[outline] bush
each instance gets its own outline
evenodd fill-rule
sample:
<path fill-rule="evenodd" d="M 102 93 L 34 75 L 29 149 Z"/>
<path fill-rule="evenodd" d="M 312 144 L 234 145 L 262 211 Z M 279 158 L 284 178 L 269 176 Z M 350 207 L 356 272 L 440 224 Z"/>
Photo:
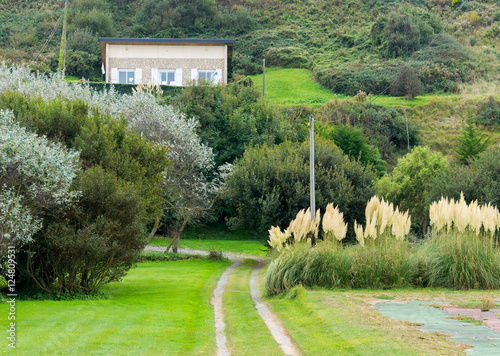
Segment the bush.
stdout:
<path fill-rule="evenodd" d="M 192 36 L 209 28 L 214 28 L 218 21 L 214 21 L 218 16 L 216 5 L 214 0 L 195 0 L 187 2 L 180 0 L 164 0 L 160 1 L 152 0 L 142 2 L 140 10 L 136 14 L 134 21 L 135 27 L 134 32 L 140 35 L 152 34 L 156 37 L 171 37 Z"/>
<path fill-rule="evenodd" d="M 216 165 L 220 166 L 228 162 L 232 163 L 234 159 L 242 155 L 247 146 L 265 143 L 272 144 L 279 144 L 287 138 L 297 139 L 293 125 L 276 106 L 263 100 L 260 93 L 253 88 L 235 84 L 224 86 L 193 86 L 185 88 L 180 95 L 174 98 L 174 105 L 189 117 L 195 117 L 200 123 L 198 133 L 203 142 L 214 149 Z"/>
<path fill-rule="evenodd" d="M 81 198 L 70 207 L 62 211 L 54 211 L 45 215 L 43 226 L 35 236 L 26 253 L 19 252 L 19 267 L 22 272 L 20 286 L 28 287 L 33 283 L 47 292 L 98 291 L 101 284 L 120 279 L 138 258 L 139 253 L 147 242 L 145 225 L 156 217 L 161 206 L 160 194 L 163 175 L 168 163 L 166 156 L 167 151 L 161 146 L 154 146 L 144 138 L 129 129 L 126 119 L 115 120 L 108 115 L 100 115 L 96 108 L 89 113 L 88 106 L 80 101 L 74 102 L 58 99 L 47 101 L 37 98 L 25 97 L 17 93 L 7 92 L 0 95 L 0 105 L 13 109 L 17 120 L 36 132 L 80 151 L 80 158 L 84 169 L 74 182 L 73 188 L 81 193 Z"/>
<path fill-rule="evenodd" d="M 231 173 L 227 178 L 223 196 L 236 207 L 236 215 L 228 221 L 233 228 L 244 227 L 264 232 L 274 225 L 285 227 L 295 216 L 296 212 L 309 205 L 309 142 L 297 143 L 286 142 L 276 146 L 261 145 L 248 148 L 241 159 L 236 160 Z M 357 161 L 350 159 L 330 141 L 318 139 L 315 146 L 316 207 L 325 210 L 327 203 L 333 202 L 347 217 L 352 226 L 353 220 L 364 221 L 364 207 L 367 201 L 374 193 L 375 172 Z"/>
<path fill-rule="evenodd" d="M 467 203 L 475 199 L 481 204 L 486 204 L 490 203 L 496 206 L 500 206 L 500 146 L 490 146 L 475 160 L 469 166 L 456 165 L 452 165 L 450 170 L 446 170 L 440 173 L 433 179 L 431 191 L 429 193 L 429 201 L 437 201 L 441 196 L 457 199 L 460 197 L 460 193 L 463 192 Z"/>
<path fill-rule="evenodd" d="M 448 169 L 448 165 L 446 160 L 441 154 L 432 152 L 429 147 L 424 146 L 415 148 L 404 157 L 399 160 L 391 175 L 386 176 L 379 181 L 379 193 L 389 201 L 397 205 L 403 210 L 409 210 L 412 217 L 419 224 L 424 236 L 427 232 L 430 197 L 430 192 L 433 187 L 433 179 L 442 172 Z"/>
<path fill-rule="evenodd" d="M 500 102 L 493 97 L 489 97 L 485 102 L 480 105 L 478 110 L 478 114 L 476 118 L 476 122 L 483 125 L 500 125 Z"/>
<path fill-rule="evenodd" d="M 309 53 L 305 50 L 300 48 L 294 47 L 288 47 L 278 48 L 270 47 L 265 53 L 266 65 L 273 66 L 283 67 L 288 68 L 309 68 L 310 64 Z"/>
<path fill-rule="evenodd" d="M 365 136 L 370 138 L 370 144 L 376 147 L 380 153 L 383 160 L 390 161 L 395 160 L 395 153 L 399 150 L 406 150 L 408 145 L 413 146 L 418 143 L 418 129 L 414 121 L 410 119 L 407 121 L 401 109 L 385 107 L 369 103 L 347 102 L 340 103 L 336 102 L 330 102 L 323 107 L 316 110 L 314 114 L 320 121 L 341 121 L 348 122 L 353 126 L 362 128 Z"/>
<path fill-rule="evenodd" d="M 394 58 L 407 56 L 429 43 L 432 36 L 442 28 L 437 16 L 429 12 L 423 11 L 418 8 L 409 6 L 401 6 L 387 15 L 380 15 L 372 27 L 371 33 L 372 35 L 372 42 L 374 46 L 381 46 L 383 55 L 387 58 Z"/>
<path fill-rule="evenodd" d="M 147 243 L 145 211 L 145 202 L 141 197 L 138 189 L 133 184 L 117 178 L 114 174 L 105 171 L 98 165 L 83 172 L 78 178 L 77 186 L 82 193 L 82 197 L 75 209 L 66 213 L 63 219 L 54 219 L 36 238 L 30 249 L 34 257 L 28 258 L 27 269 L 28 273 L 44 291 L 57 293 L 75 291 L 91 292 L 98 291 L 101 285 L 122 278 L 125 274 L 139 258 L 139 254 Z"/>
<path fill-rule="evenodd" d="M 416 70 L 408 66 L 402 65 L 399 73 L 396 79 L 392 84 L 390 90 L 392 95 L 399 96 L 405 96 L 405 98 L 412 100 L 417 96 L 423 93 L 424 88 L 422 83 L 418 77 Z"/>
<path fill-rule="evenodd" d="M 109 10 L 109 5 L 104 0 L 76 0 L 69 9 L 68 20 L 70 33 L 79 29 L 83 30 L 86 29 L 91 32 L 96 34 L 101 37 L 109 37 L 114 35 L 114 26 L 112 13 Z"/>
<path fill-rule="evenodd" d="M 355 128 L 348 125 L 332 126 L 320 125 L 319 124 L 317 131 L 320 136 L 324 138 L 333 140 L 336 145 L 343 150 L 343 152 L 352 158 L 357 159 L 365 165 L 371 165 L 381 177 L 386 171 L 386 163 L 381 158 L 378 149 L 368 144 L 366 137 L 363 136 L 361 128 Z"/>
<path fill-rule="evenodd" d="M 334 92 L 353 96 L 357 94 L 360 90 L 370 94 L 379 94 L 388 88 L 396 77 L 398 72 L 397 67 L 393 64 L 385 63 L 384 66 L 351 64 L 344 68 L 332 67 L 318 67 L 314 69 L 314 73 L 320 83 Z"/>

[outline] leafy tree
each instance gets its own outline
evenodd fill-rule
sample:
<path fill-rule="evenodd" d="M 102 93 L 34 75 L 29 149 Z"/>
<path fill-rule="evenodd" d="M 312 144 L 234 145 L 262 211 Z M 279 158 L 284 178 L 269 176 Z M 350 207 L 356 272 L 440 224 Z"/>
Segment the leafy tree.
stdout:
<path fill-rule="evenodd" d="M 474 124 L 470 120 L 464 130 L 463 128 L 462 136 L 457 138 L 460 143 L 455 151 L 458 155 L 458 160 L 463 164 L 469 164 L 473 160 L 477 158 L 481 152 L 485 151 L 489 144 L 489 138 L 484 139 L 477 130 Z"/>
<path fill-rule="evenodd" d="M 349 125 L 331 126 L 323 125 L 319 124 L 317 130 L 319 135 L 325 138 L 330 139 L 350 157 L 354 159 L 359 159 L 364 165 L 368 164 L 372 165 L 381 177 L 386 171 L 386 164 L 381 158 L 377 148 L 372 146 L 367 143 L 367 139 L 363 135 L 362 129 L 353 127 Z"/>
<path fill-rule="evenodd" d="M 236 160 L 231 172 L 227 178 L 223 196 L 235 205 L 236 215 L 229 220 L 230 226 L 236 228 L 243 227 L 256 230 L 262 233 L 266 232 L 272 225 L 286 227 L 298 211 L 310 205 L 309 180 L 309 142 L 295 143 L 287 142 L 274 146 L 264 144 L 248 148 L 240 159 Z M 354 220 L 363 221 L 366 202 L 375 192 L 376 173 L 369 167 L 365 167 L 355 160 L 351 159 L 330 141 L 318 138 L 315 143 L 315 156 L 316 206 L 324 211 L 328 203 L 333 202 L 344 213 L 352 228 Z"/>
<path fill-rule="evenodd" d="M 0 91 L 13 90 L 28 95 L 41 96 L 41 101 L 54 100 L 52 104 L 33 114 L 26 114 L 27 122 L 33 120 L 42 128 L 71 143 L 70 137 L 77 135 L 82 126 L 81 122 L 90 108 L 98 107 L 99 112 L 91 111 L 104 126 L 94 124 L 85 132 L 89 137 L 90 153 L 99 162 L 100 155 L 106 158 L 104 162 L 110 166 L 102 166 L 107 170 L 111 168 L 127 175 L 127 181 L 142 182 L 144 178 L 149 183 L 141 185 L 140 193 L 143 198 L 152 199 L 146 206 L 148 219 L 156 224 L 150 233 L 155 233 L 164 213 L 168 217 L 162 221 L 172 229 L 174 236 L 179 236 L 185 222 L 192 222 L 205 214 L 212 201 L 220 182 L 220 173 L 214 165 L 214 158 L 212 149 L 202 142 L 196 131 L 199 124 L 195 118 L 189 118 L 169 105 L 160 105 L 152 95 L 144 92 L 135 92 L 131 95 L 119 95 L 113 88 L 109 91 L 95 92 L 88 85 L 68 84 L 58 73 L 49 77 L 34 75 L 28 68 L 8 67 L 0 64 Z M 107 120 L 120 124 L 118 137 L 140 137 L 149 139 L 149 147 L 154 146 L 155 150 L 151 153 L 150 149 L 143 145 L 140 152 L 144 155 L 144 161 L 137 162 L 128 158 L 122 159 L 117 155 L 113 156 L 115 147 L 130 147 L 130 142 L 119 139 L 120 146 L 113 140 L 106 139 L 101 142 L 107 135 L 99 135 L 99 130 L 108 131 Z M 64 105 L 68 100 L 78 100 L 79 105 L 68 104 L 69 108 Z M 139 136 L 126 136 L 127 131 L 134 130 Z M 19 101 L 16 110 L 22 110 L 27 106 Z M 143 166 L 142 174 L 130 168 Z M 142 157 L 138 152 L 133 151 L 133 158 Z M 169 160 L 172 164 L 166 167 L 165 160 Z M 10 98 L 15 102 L 20 95 Z M 13 96 L 5 92 L 4 97 Z M 60 116 L 68 111 L 72 114 Z"/>
<path fill-rule="evenodd" d="M 432 184 L 432 188 L 429 195 L 431 201 L 437 201 L 443 196 L 450 198 L 459 199 L 462 191 L 466 200 L 469 204 L 473 200 L 477 200 L 479 204 L 491 204 L 498 207 L 500 206 L 500 146 L 490 146 L 483 152 L 479 156 L 476 160 L 471 161 L 469 165 L 456 164 L 452 165 L 450 170 L 445 170 L 436 176 Z"/>
<path fill-rule="evenodd" d="M 425 146 L 414 147 L 412 151 L 399 160 L 391 175 L 387 175 L 379 181 L 379 193 L 387 199 L 397 205 L 403 211 L 408 209 L 413 220 L 419 224 L 423 234 L 425 235 L 428 223 L 428 212 L 430 200 L 429 192 L 432 190 L 433 179 L 444 171 L 449 169 L 447 161 L 441 154 L 432 152 L 429 147 Z"/>
<path fill-rule="evenodd" d="M 402 65 L 396 79 L 390 88 L 391 94 L 398 96 L 405 96 L 407 99 L 412 100 L 417 96 L 423 93 L 424 87 L 418 76 L 417 71 L 413 68 L 409 66 Z"/>
<path fill-rule="evenodd" d="M 271 103 L 264 101 L 260 93 L 253 88 L 235 84 L 230 84 L 226 86 L 206 86 L 198 85 L 185 88 L 179 96 L 175 98 L 174 105 L 189 117 L 195 117 L 199 122 L 198 133 L 202 141 L 213 149 L 216 165 L 220 166 L 226 163 L 232 163 L 234 159 L 241 156 L 248 145 L 254 145 L 263 143 L 276 144 L 283 142 L 285 138 L 300 139 L 305 135 L 305 125 L 300 122 L 300 127 L 286 118 L 283 112 Z"/>

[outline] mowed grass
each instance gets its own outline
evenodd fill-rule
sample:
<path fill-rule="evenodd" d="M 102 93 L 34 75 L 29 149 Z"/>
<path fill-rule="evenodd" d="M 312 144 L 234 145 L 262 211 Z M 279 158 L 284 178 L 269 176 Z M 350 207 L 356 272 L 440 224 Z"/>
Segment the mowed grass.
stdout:
<path fill-rule="evenodd" d="M 24 355 L 165 355 L 214 355 L 216 349 L 213 311 L 210 302 L 212 291 L 218 279 L 230 263 L 194 260 L 171 262 L 150 262 L 142 263 L 130 271 L 122 281 L 102 286 L 101 291 L 108 294 L 113 298 L 107 300 L 73 301 L 16 301 L 16 313 L 17 341 L 15 354 Z M 1 321 L 0 325 L 6 336 L 8 305 L 1 302 L 0 309 Z M 9 352 L 6 337 L 0 346 L 0 352 Z"/>
<path fill-rule="evenodd" d="M 451 291 L 443 289 L 412 289 L 339 291 L 323 290 L 306 290 L 300 286 L 286 294 L 266 300 L 279 317 L 305 355 L 464 355 L 465 346 L 448 341 L 443 334 L 415 330 L 414 325 L 408 322 L 392 319 L 381 314 L 372 309 L 373 302 L 391 300 L 405 301 L 416 300 L 435 300 L 438 305 L 442 300 L 457 303 L 467 301 L 478 301 L 487 296 L 494 300 L 498 299 L 499 291 Z"/>
<path fill-rule="evenodd" d="M 266 68 L 266 98 L 270 100 L 286 106 L 301 105 L 310 105 L 317 106 L 322 105 L 337 98 L 340 102 L 350 97 L 343 94 L 336 94 L 315 81 L 311 72 L 306 69 L 282 68 Z M 460 98 L 460 94 L 427 94 L 419 96 L 413 100 L 407 100 L 402 97 L 395 97 L 387 95 L 383 95 L 377 96 L 381 93 L 374 93 L 374 96 L 368 96 L 367 100 L 379 105 L 398 107 L 404 105 L 408 107 L 427 105 L 432 99 L 442 99 L 446 101 Z M 254 82 L 254 86 L 262 91 L 262 74 L 258 75 L 250 76 Z"/>
<path fill-rule="evenodd" d="M 286 106 L 297 105 L 315 105 L 322 104 L 335 99 L 335 93 L 329 90 L 313 80 L 312 74 L 309 70 L 305 69 L 266 68 L 265 84 L 266 86 L 266 98 L 270 100 Z M 262 91 L 263 80 L 262 75 L 250 76 L 254 82 L 254 86 Z M 337 95 L 338 100 L 345 99 L 346 95 Z"/>
<path fill-rule="evenodd" d="M 220 251 L 239 254 L 242 254 L 259 257 L 266 257 L 267 255 L 268 247 L 263 242 L 255 240 L 211 240 L 203 239 L 197 240 L 189 239 L 180 239 L 178 248 L 187 248 L 208 251 Z M 149 244 L 156 246 L 168 246 L 171 240 L 170 238 L 153 238 Z"/>
<path fill-rule="evenodd" d="M 261 317 L 255 308 L 254 303 L 251 297 L 249 280 L 254 267 L 257 262 L 252 260 L 246 260 L 230 274 L 223 301 L 228 347 L 232 355 L 236 356 L 245 355 L 283 355 L 283 353 Z"/>

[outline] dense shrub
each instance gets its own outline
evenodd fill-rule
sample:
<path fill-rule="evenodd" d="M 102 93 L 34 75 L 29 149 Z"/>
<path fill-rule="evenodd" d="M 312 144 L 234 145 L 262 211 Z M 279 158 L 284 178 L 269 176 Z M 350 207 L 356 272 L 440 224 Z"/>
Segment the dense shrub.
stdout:
<path fill-rule="evenodd" d="M 383 55 L 387 58 L 392 58 L 408 56 L 430 42 L 431 38 L 435 33 L 439 32 L 442 27 L 438 18 L 436 15 L 411 6 L 401 6 L 388 14 L 380 15 L 372 27 L 372 42 L 374 46 L 381 46 Z"/>
<path fill-rule="evenodd" d="M 429 147 L 423 146 L 415 148 L 409 153 L 399 160 L 391 175 L 387 175 L 380 180 L 378 186 L 379 193 L 389 201 L 397 205 L 404 210 L 409 210 L 411 215 L 416 223 L 418 223 L 424 236 L 427 231 L 430 199 L 430 192 L 433 187 L 433 179 L 442 172 L 448 169 L 448 164 L 445 158 L 441 154 L 432 152 Z"/>
<path fill-rule="evenodd" d="M 87 104 L 58 99 L 45 101 L 40 98 L 32 98 L 11 92 L 1 94 L 0 105 L 14 110 L 17 120 L 30 129 L 79 151 L 84 170 L 78 176 L 73 185 L 74 190 L 81 191 L 81 197 L 72 207 L 45 215 L 42 228 L 33 238 L 25 255 L 21 254 L 19 267 L 23 274 L 20 284 L 29 285 L 33 283 L 48 292 L 89 291 L 98 290 L 101 284 L 120 278 L 138 258 L 138 254 L 147 242 L 145 227 L 159 212 L 161 205 L 160 195 L 162 191 L 160 186 L 168 162 L 165 149 L 160 146 L 155 146 L 129 128 L 126 119 L 116 120 L 107 115 L 102 115 L 95 109 L 89 112 Z M 29 281 L 23 277 L 30 277 Z"/>
<path fill-rule="evenodd" d="M 89 79 L 101 79 L 100 62 L 100 48 L 98 40 L 98 36 L 91 32 L 88 28 L 82 29 L 78 28 L 72 33 L 68 35 L 66 62 L 66 74 Z M 54 55 L 53 64 L 54 69 L 57 64 L 54 60 L 59 57 Z"/>
<path fill-rule="evenodd" d="M 382 176 L 386 171 L 386 163 L 381 158 L 377 148 L 367 143 L 367 138 L 363 136 L 362 129 L 353 127 L 349 125 L 328 126 L 319 124 L 317 127 L 316 131 L 320 137 L 332 140 L 338 147 L 342 149 L 345 154 L 352 158 L 357 159 L 365 165 L 372 165 L 379 175 Z"/>
<path fill-rule="evenodd" d="M 284 228 L 299 210 L 309 206 L 309 142 L 299 143 L 285 142 L 273 147 L 266 144 L 248 148 L 242 157 L 236 161 L 231 173 L 227 178 L 224 195 L 236 207 L 236 215 L 229 220 L 231 227 L 245 227 L 263 232 L 275 224 Z M 351 225 L 354 220 L 364 221 L 364 204 L 374 193 L 374 181 L 377 175 L 370 167 L 366 167 L 357 161 L 350 159 L 330 141 L 318 139 L 315 145 L 316 206 L 324 211 L 327 203 L 333 202 L 346 214 Z"/>
<path fill-rule="evenodd" d="M 478 109 L 478 113 L 476 118 L 476 122 L 483 125 L 493 125 L 495 124 L 500 125 L 500 102 L 496 100 L 492 97 L 489 97 L 485 102 L 480 105 Z"/>
<path fill-rule="evenodd" d="M 153 34 L 157 37 L 171 37 L 171 38 L 196 35 L 197 32 L 204 32 L 215 27 L 216 21 L 213 19 L 218 15 L 216 5 L 214 0 L 196 0 L 187 2 L 180 0 L 164 0 L 162 1 L 150 0 L 142 2 L 140 10 L 137 13 L 134 22 L 135 27 L 134 32 L 138 35 Z"/>
<path fill-rule="evenodd" d="M 491 203 L 495 206 L 500 206 L 500 146 L 491 146 L 474 161 L 469 166 L 456 165 L 452 165 L 450 170 L 446 170 L 438 174 L 432 182 L 432 188 L 429 193 L 429 200 L 432 201 L 438 200 L 441 196 L 458 199 L 460 196 L 460 192 L 463 192 L 467 203 L 475 199 L 481 204 Z"/>
<path fill-rule="evenodd" d="M 32 256 L 27 259 L 26 271 L 39 287 L 48 292 L 60 292 L 79 291 L 87 292 L 98 291 L 102 284 L 121 279 L 137 260 L 142 250 L 147 243 L 145 201 L 141 196 L 140 191 L 135 185 L 98 166 L 86 170 L 79 176 L 76 186 L 82 193 L 79 203 L 61 219 L 54 219 L 37 235 L 28 252 Z"/>
<path fill-rule="evenodd" d="M 203 142 L 212 147 L 215 155 L 215 162 L 219 166 L 241 156 L 247 146 L 264 143 L 273 144 L 279 144 L 287 138 L 294 139 L 303 138 L 305 125 L 297 127 L 294 123 L 290 122 L 279 108 L 271 103 L 264 101 L 260 93 L 253 88 L 235 84 L 224 86 L 193 86 L 185 88 L 174 100 L 174 105 L 189 117 L 195 117 L 200 124 L 198 133 Z"/>
<path fill-rule="evenodd" d="M 349 102 L 329 102 L 324 107 L 320 108 L 315 111 L 315 117 L 321 121 L 330 122 L 332 121 L 341 123 L 346 122 L 353 126 L 362 128 L 365 136 L 370 138 L 370 144 L 377 147 L 383 159 L 392 163 L 395 159 L 395 152 L 408 148 L 408 145 L 413 146 L 418 143 L 418 129 L 415 122 L 409 118 L 407 119 L 401 109 L 395 108 L 385 107 L 369 103 Z"/>
<path fill-rule="evenodd" d="M 422 83 L 418 77 L 416 70 L 413 68 L 408 66 L 402 65 L 396 79 L 392 84 L 390 88 L 391 94 L 398 96 L 403 96 L 408 99 L 413 100 L 417 96 L 423 93 L 424 88 Z"/>
<path fill-rule="evenodd" d="M 276 48 L 270 47 L 272 48 L 267 49 L 265 53 L 266 65 L 273 66 L 283 67 L 288 68 L 310 68 L 310 61 L 309 54 L 303 49 L 295 47 L 290 47 Z"/>
<path fill-rule="evenodd" d="M 398 67 L 393 64 L 387 63 L 383 66 L 354 64 L 343 68 L 318 66 L 314 69 L 314 73 L 320 83 L 334 92 L 354 96 L 360 90 L 370 94 L 379 94 L 384 92 L 396 78 L 398 71 Z"/>
<path fill-rule="evenodd" d="M 109 4 L 103 0 L 75 0 L 69 8 L 68 19 L 70 33 L 79 29 L 86 29 L 91 32 L 96 34 L 101 37 L 108 37 L 113 36 L 115 32 L 113 20 L 113 16 L 109 9 Z"/>

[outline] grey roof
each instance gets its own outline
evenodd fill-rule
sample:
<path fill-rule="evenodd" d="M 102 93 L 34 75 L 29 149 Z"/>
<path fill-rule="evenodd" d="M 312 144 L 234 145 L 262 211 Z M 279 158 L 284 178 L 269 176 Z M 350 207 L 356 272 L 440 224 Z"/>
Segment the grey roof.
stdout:
<path fill-rule="evenodd" d="M 202 43 L 209 44 L 207 43 L 220 44 L 233 44 L 235 40 L 231 39 L 187 39 L 155 38 L 118 38 L 106 37 L 102 37 L 98 39 L 101 42 L 125 42 L 132 43 L 130 42 L 139 43 Z"/>

